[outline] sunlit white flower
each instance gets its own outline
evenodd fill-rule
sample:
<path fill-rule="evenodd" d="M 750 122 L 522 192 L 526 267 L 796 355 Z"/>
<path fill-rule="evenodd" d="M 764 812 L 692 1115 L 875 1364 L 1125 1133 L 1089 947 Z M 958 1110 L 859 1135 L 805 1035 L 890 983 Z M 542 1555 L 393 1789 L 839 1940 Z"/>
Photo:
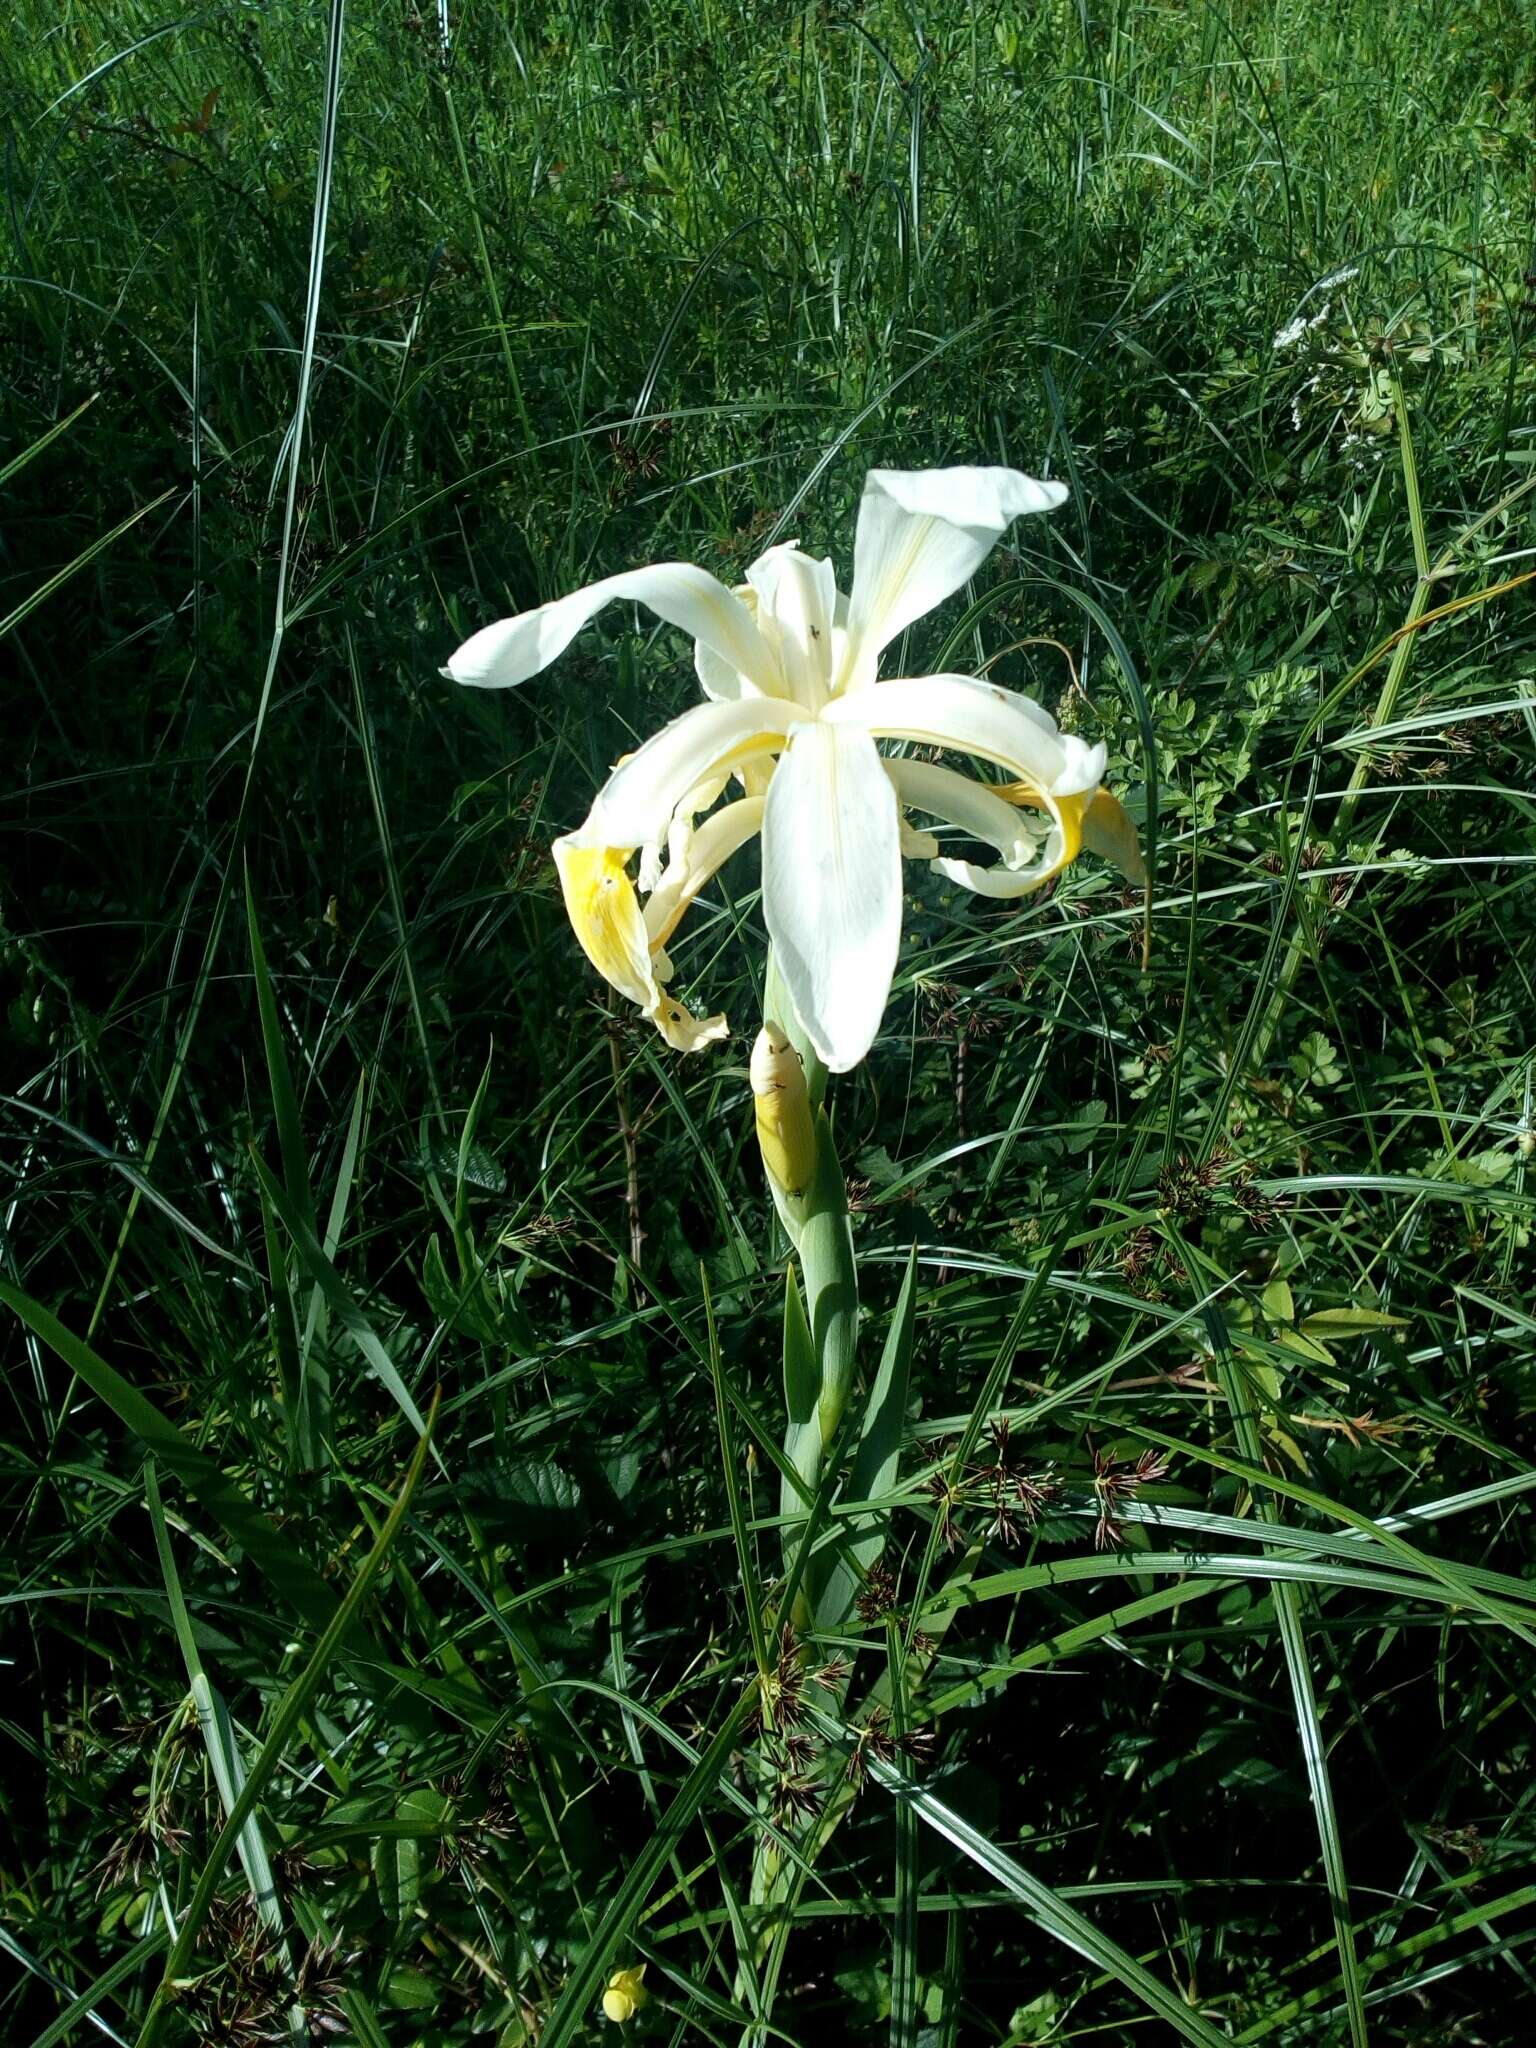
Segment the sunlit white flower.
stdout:
<path fill-rule="evenodd" d="M 724 1017 L 697 1019 L 669 992 L 668 941 L 687 907 L 732 853 L 761 834 L 764 914 L 782 976 L 808 1038 L 829 1069 L 842 1072 L 864 1057 L 879 1027 L 896 964 L 901 925 L 903 853 L 986 897 L 1017 898 L 1049 881 L 1086 845 L 1143 879 L 1135 831 L 1116 799 L 1100 787 L 1106 751 L 1066 733 L 1030 698 L 959 673 L 878 681 L 878 656 L 905 628 L 964 585 L 1015 517 L 1058 507 L 1066 490 L 1001 467 L 870 472 L 859 510 L 850 596 L 837 592 L 831 561 L 811 559 L 792 542 L 767 550 L 734 593 L 698 567 L 670 562 L 623 573 L 473 635 L 444 670 L 460 683 L 493 688 L 520 684 L 550 664 L 601 606 L 620 598 L 638 601 L 695 639 L 695 667 L 707 700 L 667 725 L 616 766 L 580 827 L 553 847 L 570 921 L 592 964 L 677 1047 L 693 1050 L 727 1034 Z M 931 761 L 881 755 L 876 741 L 909 742 L 991 763 L 1007 780 L 989 783 Z M 945 857 L 932 833 L 913 828 L 909 813 L 935 820 L 996 849 L 996 865 Z M 637 853 L 643 906 L 628 867 Z"/>

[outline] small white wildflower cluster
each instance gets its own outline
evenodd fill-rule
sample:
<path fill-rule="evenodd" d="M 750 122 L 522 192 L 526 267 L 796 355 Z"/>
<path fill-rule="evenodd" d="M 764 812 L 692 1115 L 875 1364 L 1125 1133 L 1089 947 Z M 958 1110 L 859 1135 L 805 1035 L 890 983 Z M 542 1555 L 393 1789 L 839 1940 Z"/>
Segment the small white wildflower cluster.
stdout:
<path fill-rule="evenodd" d="M 1332 301 L 1326 301 L 1317 313 L 1309 318 L 1299 313 L 1273 336 L 1271 352 L 1280 353 L 1290 349 L 1310 331 L 1325 323 L 1331 311 Z"/>
<path fill-rule="evenodd" d="M 1273 336 L 1271 352 L 1280 353 L 1292 348 L 1309 332 L 1325 324 L 1332 310 L 1332 299 L 1327 299 L 1317 313 L 1309 317 L 1300 311 Z M 1351 264 L 1318 281 L 1309 292 L 1330 291 L 1353 280 L 1359 273 L 1359 267 Z"/>

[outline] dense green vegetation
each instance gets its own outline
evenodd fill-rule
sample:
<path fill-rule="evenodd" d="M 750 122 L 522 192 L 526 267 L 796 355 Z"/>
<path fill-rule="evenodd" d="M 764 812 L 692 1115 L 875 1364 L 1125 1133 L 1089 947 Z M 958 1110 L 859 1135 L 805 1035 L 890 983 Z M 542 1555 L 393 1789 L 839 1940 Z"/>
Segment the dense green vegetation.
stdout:
<path fill-rule="evenodd" d="M 4 1396 L 2 2025 L 8 2041 L 555 2043 L 598 2038 L 610 1972 L 647 1964 L 634 2035 L 659 2041 L 1523 2043 L 1533 2012 L 1533 1101 L 1536 311 L 1526 300 L 1536 158 L 1536 30 L 1518 0 L 860 5 L 482 0 L 454 11 L 306 0 L 171 11 L 23 2 L 5 38 L 1 454 Z M 962 897 L 919 873 L 885 1035 L 832 1099 L 855 1198 L 871 1373 L 916 1245 L 913 1389 L 883 1556 L 846 1637 L 780 1642 L 774 1618 L 784 1251 L 753 1148 L 745 1069 L 765 954 L 752 855 L 724 872 L 678 950 L 682 987 L 732 1018 L 727 1046 L 682 1060 L 602 990 L 569 935 L 548 854 L 615 756 L 695 694 L 686 643 L 620 607 L 521 692 L 460 692 L 438 667 L 467 631 L 602 573 L 676 556 L 726 576 L 790 532 L 846 568 L 866 468 L 1000 460 L 1070 481 L 1069 506 L 1019 528 L 963 599 L 912 631 L 904 668 L 984 667 L 1103 740 L 1155 862 L 1150 912 L 1091 860 L 1022 908 Z M 814 1863 L 778 1928 L 747 1924 L 763 1830 Z M 754 1640 L 770 1642 L 778 1712 L 758 1712 Z M 216 1840 L 247 1773 L 239 1856 Z"/>

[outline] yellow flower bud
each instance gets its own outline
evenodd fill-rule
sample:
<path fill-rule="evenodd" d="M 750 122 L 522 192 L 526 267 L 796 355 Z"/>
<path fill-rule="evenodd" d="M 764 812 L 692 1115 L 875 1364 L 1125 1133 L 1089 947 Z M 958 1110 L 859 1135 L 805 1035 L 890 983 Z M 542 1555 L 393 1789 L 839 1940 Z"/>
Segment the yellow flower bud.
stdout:
<path fill-rule="evenodd" d="M 816 1133 L 802 1061 L 793 1044 L 776 1024 L 769 1022 L 759 1032 L 750 1060 L 750 1080 L 754 1096 L 757 1133 L 765 1169 L 771 1181 L 785 1194 L 796 1197 L 804 1193 L 813 1178 L 816 1156 Z"/>
<path fill-rule="evenodd" d="M 616 2023 L 624 2023 L 631 2019 L 645 2002 L 647 1995 L 643 1982 L 646 1965 L 641 1964 L 614 1972 L 603 1995 L 602 2006 L 606 2019 Z"/>

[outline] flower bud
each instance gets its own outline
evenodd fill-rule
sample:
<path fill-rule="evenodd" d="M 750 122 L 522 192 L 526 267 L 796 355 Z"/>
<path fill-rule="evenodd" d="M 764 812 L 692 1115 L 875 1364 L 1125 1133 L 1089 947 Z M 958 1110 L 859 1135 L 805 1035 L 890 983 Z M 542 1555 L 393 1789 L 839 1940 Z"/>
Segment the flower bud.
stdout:
<path fill-rule="evenodd" d="M 629 2021 L 645 2002 L 647 1995 L 643 1982 L 646 1966 L 641 1964 L 616 1971 L 610 1979 L 602 2000 L 603 2013 L 608 2020 L 618 2023 Z"/>
<path fill-rule="evenodd" d="M 759 1032 L 750 1061 L 750 1080 L 754 1096 L 757 1133 L 766 1172 L 778 1191 L 795 1198 L 803 1194 L 813 1178 L 817 1150 L 815 1126 L 801 1057 L 785 1033 L 771 1021 Z"/>

